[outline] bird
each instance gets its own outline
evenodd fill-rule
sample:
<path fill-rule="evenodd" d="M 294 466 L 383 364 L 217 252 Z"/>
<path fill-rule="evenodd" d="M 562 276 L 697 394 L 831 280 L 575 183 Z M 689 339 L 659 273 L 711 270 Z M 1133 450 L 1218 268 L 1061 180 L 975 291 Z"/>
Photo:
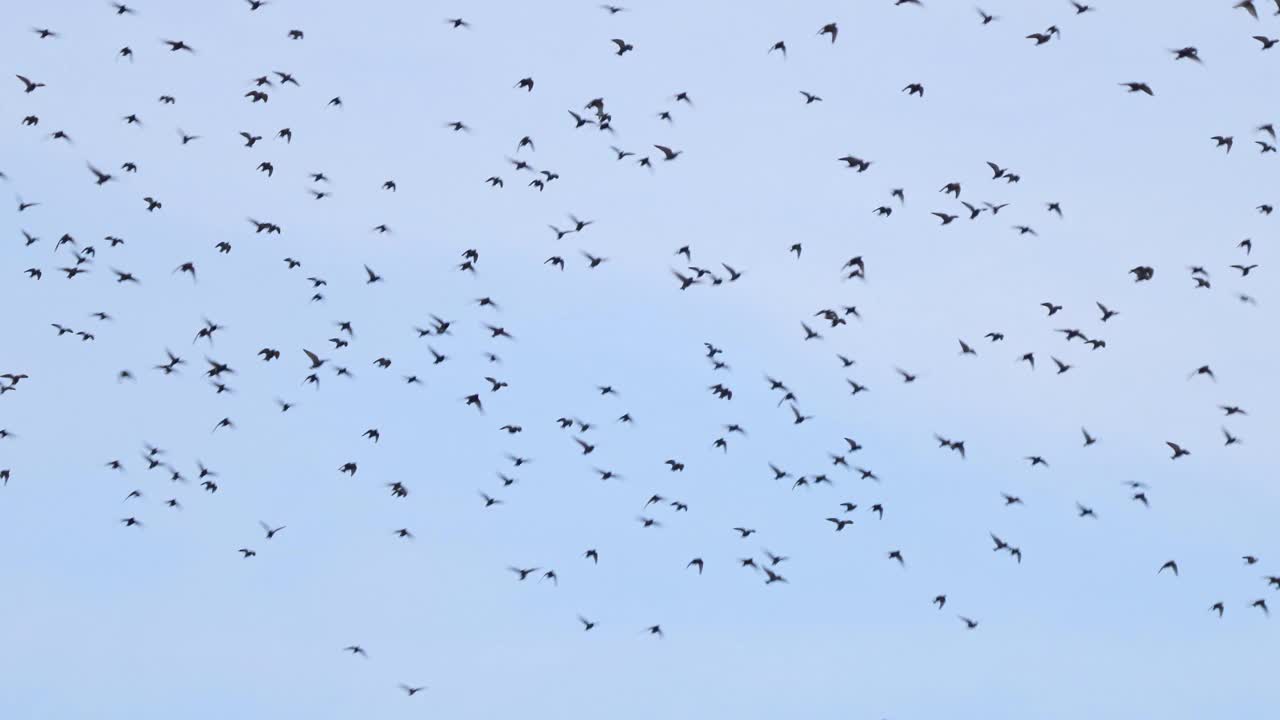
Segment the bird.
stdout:
<path fill-rule="evenodd" d="M 682 151 L 676 151 L 664 145 L 655 145 L 653 146 L 663 153 L 664 157 L 663 156 L 664 161 L 670 161 L 674 160 L 684 152 Z"/>
<path fill-rule="evenodd" d="M 87 164 L 88 168 L 95 177 L 95 184 L 101 186 L 113 180 L 114 178 L 111 174 L 103 172 L 91 164 Z"/>
<path fill-rule="evenodd" d="M 1142 82 L 1121 82 L 1121 86 L 1127 87 L 1129 93 L 1144 93 L 1150 96 L 1154 96 L 1154 92 L 1149 84 Z"/>
<path fill-rule="evenodd" d="M 869 169 L 872 163 L 852 155 L 847 155 L 836 159 L 837 161 L 846 162 L 846 169 L 856 169 L 859 174 Z"/>
<path fill-rule="evenodd" d="M 509 567 L 508 570 L 517 574 L 519 581 L 524 581 L 530 575 L 541 569 L 537 567 L 531 568 L 525 568 Z"/>
<path fill-rule="evenodd" d="M 24 93 L 29 94 L 42 87 L 46 87 L 46 84 L 42 82 L 33 81 L 22 75 L 16 75 L 17 79 L 24 85 Z"/>
<path fill-rule="evenodd" d="M 1191 379 L 1198 375 L 1203 375 L 1216 382 L 1216 377 L 1209 365 L 1202 365 L 1193 371 L 1187 378 Z"/>

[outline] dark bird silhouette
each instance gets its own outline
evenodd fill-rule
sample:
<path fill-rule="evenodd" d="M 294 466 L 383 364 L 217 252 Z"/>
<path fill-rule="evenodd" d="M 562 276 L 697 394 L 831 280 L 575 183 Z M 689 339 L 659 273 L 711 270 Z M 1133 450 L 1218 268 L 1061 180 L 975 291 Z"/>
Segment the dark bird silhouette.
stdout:
<path fill-rule="evenodd" d="M 1126 87 L 1129 93 L 1144 93 L 1150 96 L 1154 96 L 1154 92 L 1150 86 L 1150 85 L 1144 82 L 1123 82 L 1119 85 Z"/>
<path fill-rule="evenodd" d="M 113 180 L 114 178 L 111 174 L 103 172 L 91 164 L 87 164 L 88 168 L 95 177 L 95 181 L 96 185 L 101 186 Z"/>
<path fill-rule="evenodd" d="M 663 160 L 666 161 L 670 161 L 674 160 L 684 152 L 682 151 L 676 151 L 664 145 L 653 145 L 664 155 Z"/>
<path fill-rule="evenodd" d="M 30 94 L 39 88 L 46 87 L 46 84 L 42 82 L 33 81 L 22 75 L 16 75 L 17 79 L 24 85 L 24 92 Z"/>

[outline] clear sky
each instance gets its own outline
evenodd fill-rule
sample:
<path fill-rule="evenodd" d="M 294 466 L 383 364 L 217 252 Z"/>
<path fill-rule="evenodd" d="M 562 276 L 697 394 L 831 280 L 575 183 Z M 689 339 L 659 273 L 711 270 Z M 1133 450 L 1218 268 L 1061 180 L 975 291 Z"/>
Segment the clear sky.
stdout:
<path fill-rule="evenodd" d="M 41 205 L 0 211 L 0 372 L 30 375 L 0 399 L 0 467 L 12 472 L 0 495 L 0 716 L 7 718 L 509 717 L 1122 718 L 1262 717 L 1273 704 L 1276 622 L 1248 604 L 1280 597 L 1262 578 L 1280 574 L 1277 534 L 1274 240 L 1277 154 L 1259 154 L 1257 126 L 1275 120 L 1275 62 L 1250 35 L 1280 36 L 1269 3 L 1255 20 L 1229 2 L 1103 1 L 1081 16 L 1065 0 L 991 1 L 986 27 L 970 3 L 635 1 L 613 16 L 589 2 L 301 2 L 137 2 L 124 18 L 97 0 L 43 0 L 9 7 L 0 36 L 2 65 L 47 87 L 0 86 L 0 165 L 7 193 Z M 745 273 L 737 282 L 680 289 L 669 270 L 726 264 Z M 573 124 L 594 97 L 604 97 L 616 135 Z M 56 269 L 76 262 L 62 234 L 98 250 L 85 275 L 69 280 Z M 292 72 L 301 86 L 271 86 L 267 104 L 248 102 L 253 77 Z M 863 445 L 847 462 L 875 471 L 878 484 L 830 463 L 847 436 Z M 963 201 L 1010 204 L 975 220 L 939 187 L 960 181 Z M 795 489 L 772 476 L 770 462 L 798 476 L 826 473 L 835 485 Z M 764 375 L 784 380 L 810 420 L 798 426 Z M 205 355 L 235 368 L 220 396 L 203 376 Z M 781 553 L 783 585 L 737 564 Z M 539 193 L 505 156 L 560 174 Z M 814 312 L 847 304 L 862 315 L 832 329 Z M 507 566 L 554 568 L 560 582 L 517 579 Z M 146 442 L 191 482 L 145 467 Z M 418 338 L 433 313 L 454 322 L 451 336 Z M 153 370 L 169 347 L 189 363 L 171 377 Z M 303 347 L 330 359 L 312 389 Z M 725 454 L 711 446 L 728 422 L 744 426 Z M 654 159 L 652 172 L 613 155 L 610 144 Z M 1023 562 L 990 548 L 992 531 L 1023 550 Z M 198 460 L 218 473 L 216 495 L 196 483 Z M 1039 48 L 1023 37 L 1054 23 L 1062 34 Z M 1054 331 L 1063 327 L 1107 342 L 1095 351 Z M 843 501 L 857 503 L 852 527 L 832 532 Z M 967 460 L 936 445 L 934 433 L 966 442 Z M 866 280 L 844 280 L 842 264 L 863 256 Z M 570 212 L 595 224 L 557 240 Z M 333 350 L 339 320 L 355 324 L 349 347 Z M 1021 183 L 992 180 L 987 160 L 1018 173 Z M 721 347 L 728 370 L 712 370 L 703 342 Z M 556 427 L 561 415 L 594 423 L 585 434 Z M 281 225 L 280 235 L 255 234 L 246 216 Z M 193 344 L 204 316 L 227 328 Z M 475 275 L 456 270 L 467 248 L 479 251 Z M 873 162 L 862 174 L 835 160 L 848 153 Z M 1197 290 L 1188 266 L 1204 266 L 1213 287 Z M 1191 45 L 1204 61 L 1174 60 L 1171 50 Z M 98 188 L 86 161 L 118 177 Z M 1135 284 L 1128 269 L 1153 266 L 1154 280 Z M 1125 93 L 1127 81 L 1150 83 L 1155 96 Z M 196 53 L 170 52 L 161 39 L 186 41 Z M 733 389 L 731 402 L 706 392 L 717 381 Z M 505 327 L 515 339 L 491 339 L 483 323 Z M 133 273 L 142 283 L 116 283 L 111 267 Z M 1147 483 L 1145 509 L 1125 481 Z M 1171 463 L 1166 440 L 1193 451 Z M 59 337 L 50 322 L 95 335 Z M 1103 325 L 1095 301 L 1121 312 Z M 684 152 L 664 163 L 654 143 Z M 589 270 L 580 250 L 609 259 Z M 267 541 L 258 522 L 287 528 Z M 1209 137 L 1234 136 L 1229 155 Z M 871 388 L 851 398 L 846 377 Z M 480 392 L 485 414 L 461 402 Z M 942 228 L 932 211 L 962 216 Z M 837 21 L 836 43 L 816 31 Z M 1187 375 L 1208 363 L 1217 379 Z M 173 269 L 192 261 L 199 281 Z M 1055 375 L 1051 355 L 1075 367 Z M 597 446 L 584 458 L 572 436 Z M 612 37 L 635 46 L 618 58 Z M 624 476 L 603 483 L 593 466 Z M 1222 426 L 1243 442 L 1223 447 Z M 805 342 L 802 321 L 824 336 Z"/>

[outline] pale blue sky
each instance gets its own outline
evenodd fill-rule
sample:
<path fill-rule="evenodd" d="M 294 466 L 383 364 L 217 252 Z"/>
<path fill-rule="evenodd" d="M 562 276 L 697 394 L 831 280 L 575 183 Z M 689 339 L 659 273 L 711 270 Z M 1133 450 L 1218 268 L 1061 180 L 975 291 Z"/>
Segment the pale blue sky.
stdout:
<path fill-rule="evenodd" d="M 1083 17 L 1058 0 L 989 3 L 1001 20 L 983 28 L 970 3 L 638 1 L 611 17 L 591 2 L 347 3 L 276 0 L 253 14 L 243 2 L 134 2 L 138 16 L 118 18 L 104 1 L 47 0 L 12 9 L 0 34 L 2 66 L 48 85 L 29 95 L 16 80 L 1 92 L 0 166 L 9 192 L 43 205 L 3 217 L 0 370 L 32 376 L 0 399 L 0 466 L 13 472 L 0 497 L 1 716 L 14 718 L 521 717 L 1184 718 L 1257 716 L 1269 706 L 1276 626 L 1248 603 L 1280 600 L 1261 577 L 1280 574 L 1275 478 L 1273 241 L 1276 155 L 1258 155 L 1256 125 L 1274 120 L 1274 63 L 1250 35 L 1280 36 L 1269 5 L 1258 22 L 1228 3 L 1109 2 Z M 744 270 L 738 283 L 678 291 L 673 250 L 688 243 L 696 265 Z M 192 478 L 198 459 L 221 474 L 216 496 L 144 469 L 144 442 Z M 965 200 L 1011 203 L 998 215 L 939 228 L 930 211 L 964 212 L 937 188 L 960 180 Z M 54 269 L 73 260 L 52 246 L 64 232 L 98 248 L 91 274 L 68 281 Z M 864 318 L 804 343 L 800 322 L 839 305 L 857 305 Z M 538 146 L 517 156 L 562 176 L 539 194 L 505 161 L 525 134 Z M 603 95 L 618 135 L 574 128 L 567 111 Z M 353 382 L 323 369 L 320 391 L 302 386 L 305 346 L 352 368 Z M 609 144 L 657 157 L 656 142 L 685 152 L 653 173 L 613 158 Z M 266 106 L 243 99 L 252 78 L 276 70 L 295 73 L 302 87 L 272 88 Z M 777 585 L 735 563 L 766 548 L 788 556 Z M 761 376 L 784 379 L 814 420 L 797 428 Z M 201 372 L 203 353 L 234 366 L 233 394 L 215 396 Z M 828 473 L 837 485 L 795 491 L 771 478 L 769 461 L 798 474 Z M 849 462 L 876 470 L 879 485 L 829 465 L 847 435 L 865 445 Z M 688 514 L 648 508 L 664 527 L 644 529 L 635 520 L 651 493 L 688 503 Z M 593 421 L 589 459 L 553 421 L 562 414 Z M 97 188 L 83 163 L 111 169 L 136 161 L 140 172 Z M 554 567 L 561 583 L 516 582 L 507 565 Z M 416 339 L 432 312 L 456 322 L 452 337 Z M 192 363 L 172 378 L 152 371 L 169 347 Z M 205 315 L 223 325 L 213 348 L 190 342 Z M 854 254 L 867 259 L 867 282 L 841 280 L 840 265 Z M 989 530 L 1022 547 L 1024 563 L 990 551 Z M 1095 353 L 1053 331 L 1075 327 L 1108 343 Z M 724 455 L 710 446 L 730 421 L 748 428 Z M 824 520 L 856 501 L 855 525 L 836 535 Z M 967 441 L 968 460 L 935 448 L 933 432 Z M 732 372 L 713 372 L 703 356 L 703 341 L 721 347 Z M 307 172 L 329 175 L 333 198 L 311 199 Z M 341 320 L 356 323 L 351 348 L 327 349 Z M 1022 37 L 1053 23 L 1063 36 L 1038 49 Z M 990 181 L 989 159 L 1020 173 L 1019 185 Z M 481 252 L 476 277 L 453 270 L 465 248 Z M 1127 479 L 1149 483 L 1150 510 L 1130 501 Z M 555 241 L 569 212 L 597 223 Z M 1169 48 L 1198 46 L 1204 65 L 1173 61 Z M 49 322 L 95 333 L 93 344 L 56 335 Z M 278 222 L 282 235 L 255 235 L 245 216 Z M 1125 271 L 1139 263 L 1157 269 L 1154 281 L 1135 285 Z M 1213 289 L 1194 290 L 1187 265 L 1208 268 Z M 874 162 L 860 175 L 834 159 L 849 152 Z M 328 279 L 325 303 L 310 303 L 310 274 Z M 198 54 L 169 54 L 160 38 L 186 40 Z M 134 271 L 142 285 L 116 285 L 108 267 Z M 1150 82 L 1155 97 L 1125 94 L 1122 81 Z M 507 327 L 516 341 L 489 340 L 484 322 Z M 462 406 L 462 396 L 483 391 L 487 414 Z M 1224 422 L 1218 404 L 1243 405 L 1251 414 Z M 612 468 L 626 479 L 601 484 L 590 467 Z M 833 19 L 841 28 L 834 46 L 815 32 Z M 716 381 L 735 390 L 731 403 L 705 392 Z M 1215 150 L 1210 135 L 1234 135 L 1234 151 Z M 1246 279 L 1228 266 L 1246 260 L 1262 265 Z M 266 345 L 284 354 L 269 365 L 252 355 Z M 1171 464 L 1166 439 L 1194 452 Z M 397 480 L 412 492 L 398 501 L 382 485 Z M 624 58 L 612 55 L 615 36 L 636 45 Z M 1122 312 L 1102 326 L 1095 300 Z M 1097 521 L 1076 518 L 1075 501 L 1097 509 Z M 578 250 L 610 258 L 589 272 Z M 289 527 L 267 542 L 257 521 Z M 264 136 L 254 149 L 241 148 L 240 130 Z M 194 260 L 200 282 L 170 272 Z M 563 274 L 540 263 L 554 253 L 568 262 Z M 1025 507 L 1004 508 L 1000 492 L 1022 496 Z M 1186 375 L 1207 362 L 1219 381 Z M 535 458 L 513 472 L 505 452 Z M 1033 373 L 1015 359 L 1031 350 L 1039 362 Z M 1222 448 L 1223 424 L 1245 442 Z M 1054 376 L 1051 354 L 1077 367 Z M 872 389 L 850 398 L 845 377 Z M 427 343 L 451 357 L 432 367 Z M 477 490 L 505 500 L 486 511 Z M 1101 441 L 1081 449 L 1082 424 Z M 1038 302 L 1066 306 L 1049 321 Z M 386 282 L 364 285 L 364 263 Z M 408 699 L 397 683 L 430 687 Z M 492 395 L 485 374 L 511 383 Z M 898 91 L 923 82 L 924 100 Z M 203 138 L 181 147 L 177 128 Z M 957 337 L 981 354 L 960 358 Z M 1182 575 L 1155 574 L 1171 558 Z M 209 432 L 226 415 L 239 428 Z M 921 376 L 903 386 L 895 366 Z M 905 570 L 883 556 L 900 547 Z M 982 621 L 968 633 L 956 613 Z M 340 651 L 357 642 L 367 661 Z M 584 634 L 578 612 L 600 624 Z"/>

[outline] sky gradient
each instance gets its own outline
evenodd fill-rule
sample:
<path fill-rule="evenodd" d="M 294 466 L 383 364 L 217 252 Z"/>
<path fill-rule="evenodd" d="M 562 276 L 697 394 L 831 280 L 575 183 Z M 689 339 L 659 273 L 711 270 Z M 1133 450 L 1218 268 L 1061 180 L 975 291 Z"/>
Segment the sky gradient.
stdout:
<path fill-rule="evenodd" d="M 3 67 L 48 84 L 28 95 L 17 80 L 0 92 L 0 164 L 6 191 L 43 205 L 5 214 L 0 246 L 0 371 L 32 376 L 0 397 L 0 467 L 13 470 L 0 495 L 1 716 L 14 718 L 521 717 L 1162 718 L 1259 717 L 1271 705 L 1276 625 L 1248 603 L 1280 597 L 1262 578 L 1280 573 L 1274 452 L 1276 316 L 1269 266 L 1277 221 L 1253 208 L 1278 203 L 1273 154 L 1259 155 L 1254 127 L 1273 120 L 1275 62 L 1250 35 L 1280 35 L 1269 6 L 1257 21 L 1228 3 L 1107 2 L 1079 17 L 1065 0 L 989 3 L 998 21 L 983 27 L 969 2 L 890 3 L 634 2 L 614 16 L 589 3 L 274 2 L 253 13 L 244 2 L 136 3 L 137 16 L 116 17 L 107 3 L 49 0 L 14 8 L 0 34 Z M 219 473 L 216 495 L 145 469 L 145 442 L 191 479 L 198 460 Z M 669 269 L 726 263 L 745 273 L 738 282 L 680 290 Z M 69 280 L 55 270 L 75 259 L 53 245 L 64 232 L 99 251 L 88 275 Z M 603 96 L 617 135 L 576 128 L 569 114 Z M 354 380 L 322 370 L 319 390 L 304 386 L 305 347 L 352 369 Z M 255 76 L 293 72 L 302 87 L 274 87 L 265 106 L 243 98 Z M 767 550 L 789 556 L 775 585 L 736 562 Z M 204 354 L 234 366 L 233 393 L 215 395 L 202 373 Z M 964 200 L 1011 204 L 972 222 L 939 187 L 958 180 Z M 864 445 L 848 462 L 875 470 L 879 484 L 830 465 L 847 436 Z M 768 471 L 771 462 L 798 475 L 829 474 L 836 486 L 794 489 Z M 784 380 L 813 420 L 797 426 L 764 375 Z M 504 155 L 561 175 L 538 193 Z M 814 312 L 856 304 L 863 319 L 829 329 Z M 113 172 L 128 160 L 140 171 L 97 188 L 85 162 Z M 560 583 L 516 581 L 510 566 L 555 568 Z M 417 338 L 432 313 L 455 322 L 452 336 Z M 153 371 L 168 347 L 191 363 L 174 377 Z M 653 172 L 614 158 L 611 145 L 654 157 Z M 205 316 L 225 326 L 212 345 L 191 342 Z M 1023 563 L 991 550 L 990 531 L 1022 547 Z M 860 505 L 841 534 L 826 522 L 845 500 Z M 933 433 L 966 440 L 967 460 L 937 448 Z M 1103 351 L 1064 340 L 1058 327 L 1106 339 Z M 689 504 L 688 513 L 643 506 L 652 493 Z M 351 347 L 331 351 L 339 320 L 355 323 Z M 727 454 L 711 447 L 725 423 L 741 423 Z M 1016 169 L 1020 184 L 992 181 L 986 161 Z M 596 224 L 556 241 L 569 212 Z M 1062 36 L 1037 48 L 1023 36 L 1053 24 Z M 93 343 L 56 335 L 50 322 L 95 333 Z M 863 256 L 866 280 L 844 280 L 842 263 Z M 1132 501 L 1125 481 L 1147 482 L 1150 509 Z M 712 371 L 702 343 L 714 343 L 731 370 Z M 557 428 L 560 415 L 596 424 L 581 435 Z M 256 235 L 246 216 L 280 224 L 281 235 Z M 475 275 L 455 270 L 468 247 L 480 253 Z M 1198 46 L 1204 65 L 1171 59 L 1183 45 Z M 848 153 L 874 162 L 860 174 L 835 159 Z M 135 272 L 141 285 L 115 284 L 109 267 Z M 1210 271 L 1213 288 L 1195 289 L 1191 265 Z M 184 39 L 197 53 L 170 53 L 160 39 Z M 1125 81 L 1149 82 L 1155 96 L 1126 94 Z M 482 324 L 503 325 L 515 340 L 490 339 Z M 172 270 L 186 260 L 199 266 L 198 283 Z M 1152 282 L 1133 283 L 1134 265 L 1155 267 Z M 733 387 L 732 402 L 706 392 L 717 381 Z M 841 28 L 835 44 L 815 33 L 832 20 Z M 1236 137 L 1231 154 L 1214 147 L 1213 134 Z M 1249 416 L 1222 418 L 1221 404 L 1245 406 Z M 253 357 L 262 346 L 281 349 L 279 362 Z M 1170 463 L 1167 440 L 1194 453 Z M 394 500 L 383 485 L 399 481 L 411 495 Z M 1100 324 L 1096 301 L 1122 313 Z M 257 522 L 288 527 L 266 541 Z M 306 276 L 328 280 L 319 303 Z M 684 152 L 662 163 L 655 142 Z M 579 251 L 609 258 L 589 271 Z M 1208 363 L 1218 380 L 1186 377 Z M 942 228 L 930 211 L 963 215 Z M 574 433 L 599 447 L 581 457 Z M 1244 442 L 1223 448 L 1223 425 Z M 1050 355 L 1076 366 L 1056 376 Z M 484 415 L 461 401 L 480 392 Z M 617 58 L 611 37 L 636 46 Z M 851 398 L 846 377 L 871 388 Z M 624 475 L 601 483 L 593 466 Z M 451 359 L 433 367 L 428 344 Z M 1155 571 L 1176 558 L 1180 577 Z M 396 685 L 429 686 L 410 699 Z M 363 264 L 386 279 L 367 286 Z M 1247 278 L 1229 265 L 1259 262 Z M 492 394 L 486 374 L 511 384 Z M 240 130 L 265 138 L 245 149 Z M 825 337 L 805 342 L 802 321 Z M 899 91 L 923 82 L 923 100 Z M 1082 449 L 1082 425 L 1100 441 Z M 1065 306 L 1048 320 L 1041 301 Z M 506 453 L 534 459 L 513 469 Z"/>

